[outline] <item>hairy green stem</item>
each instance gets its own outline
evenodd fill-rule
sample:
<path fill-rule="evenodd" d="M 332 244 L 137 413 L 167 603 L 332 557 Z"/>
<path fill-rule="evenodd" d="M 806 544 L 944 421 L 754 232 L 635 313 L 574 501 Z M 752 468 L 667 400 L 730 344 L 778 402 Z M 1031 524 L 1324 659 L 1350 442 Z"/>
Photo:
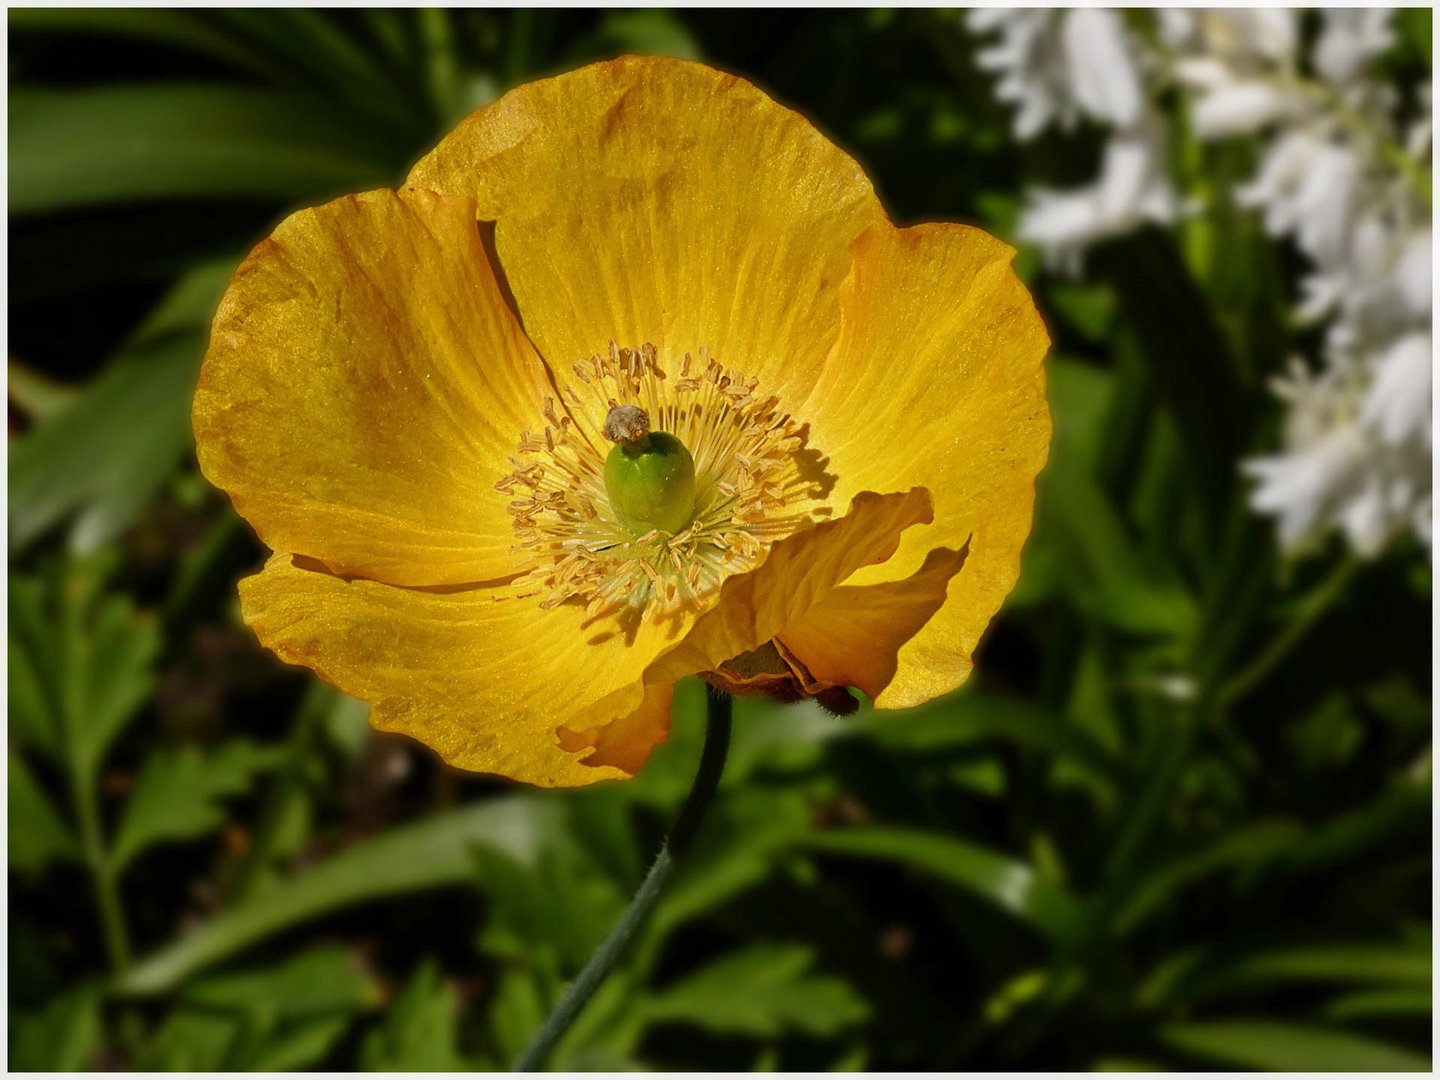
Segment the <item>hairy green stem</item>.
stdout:
<path fill-rule="evenodd" d="M 729 695 L 712 689 L 707 691 L 707 725 L 704 747 L 693 785 L 669 835 L 624 914 L 586 964 L 514 1066 L 516 1072 L 538 1071 L 552 1049 L 572 1024 L 622 956 L 628 944 L 648 918 L 680 860 L 684 857 L 712 802 L 723 770 L 730 741 L 732 703 Z"/>

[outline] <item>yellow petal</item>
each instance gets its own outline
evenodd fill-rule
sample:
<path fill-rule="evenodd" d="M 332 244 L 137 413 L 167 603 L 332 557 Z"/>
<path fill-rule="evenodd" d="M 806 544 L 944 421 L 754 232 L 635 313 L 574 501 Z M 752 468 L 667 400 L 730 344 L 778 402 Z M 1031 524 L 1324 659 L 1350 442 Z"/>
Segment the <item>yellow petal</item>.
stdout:
<path fill-rule="evenodd" d="M 802 662 L 818 683 L 860 688 L 873 699 L 880 697 L 897 672 L 899 650 L 920 631 L 945 602 L 947 586 L 965 563 L 965 553 L 942 548 L 931 551 L 921 569 L 903 580 L 873 585 L 838 587 L 807 611 L 792 620 L 778 636 L 787 649 Z"/>
<path fill-rule="evenodd" d="M 776 543 L 758 569 L 728 579 L 721 588 L 715 606 L 698 618 L 682 641 L 660 655 L 644 674 L 646 696 L 639 708 L 606 727 L 561 734 L 571 746 L 594 745 L 588 763 L 618 766 L 633 772 L 664 737 L 667 727 L 668 689 L 684 676 L 709 670 L 776 637 L 798 617 L 831 597 L 837 586 L 863 567 L 884 562 L 897 550 L 903 530 L 931 520 L 930 496 L 918 487 L 902 494 L 859 493 L 853 500 L 848 515 L 811 527 Z"/>
<path fill-rule="evenodd" d="M 481 219 L 495 220 L 498 255 L 527 331 L 551 367 L 564 378 L 574 360 L 605 352 L 612 338 L 624 347 L 654 343 L 664 365 L 704 345 L 726 366 L 760 378 L 763 394 L 779 394 L 788 409 L 812 385 L 836 336 L 839 314 L 835 295 L 851 264 L 847 245 L 883 213 L 861 168 L 798 114 L 780 106 L 744 80 L 697 64 L 662 58 L 627 57 L 521 86 L 468 118 L 413 170 L 407 183 L 447 194 L 474 196 Z"/>
<path fill-rule="evenodd" d="M 416 589 L 337 577 L 314 565 L 281 554 L 271 559 L 263 572 L 240 582 L 242 614 L 264 644 L 287 662 L 307 666 L 344 691 L 370 703 L 375 727 L 407 734 L 431 746 L 450 764 L 469 770 L 495 773 L 542 786 L 575 786 L 626 774 L 623 770 L 582 764 L 583 754 L 561 748 L 556 728 L 603 698 L 628 715 L 641 703 L 640 677 L 646 664 L 667 643 L 666 630 L 646 626 L 629 640 L 609 626 L 587 626 L 582 613 L 571 606 L 545 610 L 513 586 L 496 589 Z"/>
<path fill-rule="evenodd" d="M 960 225 L 928 224 L 900 231 L 886 224 L 869 229 L 853 246 L 854 267 L 841 292 L 842 328 L 835 353 L 800 414 L 812 424 L 812 442 L 830 454 L 838 499 L 859 490 L 889 490 L 919 484 L 932 491 L 936 525 L 922 537 L 908 536 L 891 564 L 859 575 L 856 583 L 872 583 L 914 573 L 934 546 L 970 547 L 965 568 L 950 584 L 945 604 L 900 651 L 897 674 L 876 703 L 886 708 L 917 704 L 957 687 L 968 674 L 975 644 L 1018 577 L 1020 552 L 1030 529 L 1035 477 L 1046 459 L 1051 431 L 1042 361 L 1050 342 L 1030 295 L 1009 266 L 1014 250 L 978 230 Z"/>
<path fill-rule="evenodd" d="M 429 194 L 376 191 L 292 215 L 240 265 L 219 309 L 195 398 L 193 420 L 201 467 L 271 548 L 315 557 L 337 572 L 416 586 L 503 579 L 517 571 L 509 549 L 515 540 L 505 498 L 492 487 L 510 471 L 505 461 L 523 428 L 537 429 L 546 393 L 545 370 L 503 300 L 477 231 L 472 202 Z"/>

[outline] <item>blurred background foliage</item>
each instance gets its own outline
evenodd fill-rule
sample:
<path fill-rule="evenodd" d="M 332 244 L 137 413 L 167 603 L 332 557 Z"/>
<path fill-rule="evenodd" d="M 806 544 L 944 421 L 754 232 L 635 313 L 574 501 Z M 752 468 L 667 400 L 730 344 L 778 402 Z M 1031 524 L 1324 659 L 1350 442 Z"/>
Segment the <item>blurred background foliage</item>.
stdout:
<path fill-rule="evenodd" d="M 524 790 L 445 769 L 422 747 L 368 730 L 364 707 L 268 657 L 238 620 L 233 582 L 262 562 L 255 538 L 195 470 L 188 427 L 189 396 L 218 294 L 239 257 L 290 210 L 348 191 L 390 185 L 461 116 L 517 83 L 625 51 L 701 58 L 747 76 L 808 115 L 863 162 L 897 221 L 970 220 L 1008 236 L 1025 182 L 1083 176 L 1097 153 L 1091 132 L 1017 146 L 958 15 L 934 12 L 76 10 L 10 10 L 9 674 L 10 1066 L 19 1069 L 481 1069 L 506 1067 L 626 903 L 688 784 L 698 753 L 702 693 L 684 686 L 671 741 L 633 782 L 568 793 Z M 836 720 L 813 708 L 739 702 L 735 753 L 699 848 L 631 956 L 556 1051 L 557 1067 L 764 1069 L 1428 1068 L 1431 1024 L 1431 575 L 1429 553 L 1411 542 L 1363 564 L 1335 545 L 1288 562 L 1247 507 L 1236 461 L 1273 438 L 1276 406 L 1263 385 L 1292 345 L 1293 259 L 1223 199 L 1175 232 L 1152 229 L 1098 251 L 1079 279 L 1048 275 L 1028 251 L 1019 260 L 1056 339 L 1050 368 L 1056 439 L 1021 580 L 963 692 L 912 713 Z M 1200 148 L 1193 169 L 1231 176 L 1245 147 Z M 1429 47 L 1429 15 L 1407 22 L 1406 48 Z"/>

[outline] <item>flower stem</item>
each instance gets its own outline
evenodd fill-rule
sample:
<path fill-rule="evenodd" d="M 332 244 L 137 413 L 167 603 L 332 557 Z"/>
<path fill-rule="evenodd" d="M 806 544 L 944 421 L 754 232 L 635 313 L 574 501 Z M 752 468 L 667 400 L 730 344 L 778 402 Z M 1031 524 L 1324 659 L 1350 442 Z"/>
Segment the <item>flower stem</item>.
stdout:
<path fill-rule="evenodd" d="M 1339 563 L 1331 573 L 1305 599 L 1284 627 L 1248 666 L 1222 686 L 1219 695 L 1221 704 L 1229 705 L 1249 692 L 1283 661 L 1345 589 L 1359 567 L 1359 561 L 1352 555 Z"/>
<path fill-rule="evenodd" d="M 94 791 L 94 778 L 84 769 L 74 768 L 71 777 L 71 794 L 81 834 L 81 840 L 98 914 L 109 965 L 113 973 L 122 973 L 129 965 L 131 957 L 127 929 L 113 869 L 104 845 Z"/>
<path fill-rule="evenodd" d="M 732 711 L 730 695 L 707 687 L 707 724 L 704 748 L 692 787 L 671 831 L 625 913 L 586 964 L 514 1066 L 516 1072 L 536 1071 L 623 955 L 627 945 L 648 918 L 680 860 L 684 857 L 712 802 L 721 776 L 729 747 Z"/>

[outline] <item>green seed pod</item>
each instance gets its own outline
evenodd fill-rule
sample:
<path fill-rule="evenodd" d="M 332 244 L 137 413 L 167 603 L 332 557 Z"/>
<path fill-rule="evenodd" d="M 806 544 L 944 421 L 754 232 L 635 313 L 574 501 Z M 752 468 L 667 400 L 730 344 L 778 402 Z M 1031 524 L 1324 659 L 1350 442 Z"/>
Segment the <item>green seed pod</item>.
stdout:
<path fill-rule="evenodd" d="M 657 529 L 671 534 L 680 532 L 693 521 L 695 498 L 695 471 L 692 455 L 678 439 L 666 432 L 650 432 L 645 412 L 633 406 L 620 406 L 612 410 L 605 426 L 605 434 L 617 442 L 608 455 L 605 466 L 605 483 L 612 507 L 621 524 L 638 536 Z"/>

